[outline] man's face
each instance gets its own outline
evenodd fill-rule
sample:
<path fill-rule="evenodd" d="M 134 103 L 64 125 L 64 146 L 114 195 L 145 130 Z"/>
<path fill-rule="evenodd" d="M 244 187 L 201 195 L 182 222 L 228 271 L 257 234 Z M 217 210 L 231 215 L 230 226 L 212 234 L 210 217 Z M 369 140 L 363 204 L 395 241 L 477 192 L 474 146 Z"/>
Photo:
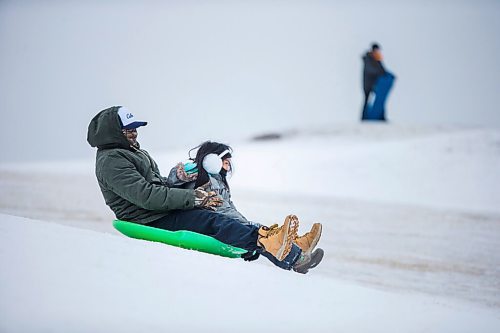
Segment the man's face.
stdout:
<path fill-rule="evenodd" d="M 138 132 L 137 134 L 137 129 L 123 129 L 122 131 L 129 143 L 134 146 L 137 144 L 137 138 Z"/>

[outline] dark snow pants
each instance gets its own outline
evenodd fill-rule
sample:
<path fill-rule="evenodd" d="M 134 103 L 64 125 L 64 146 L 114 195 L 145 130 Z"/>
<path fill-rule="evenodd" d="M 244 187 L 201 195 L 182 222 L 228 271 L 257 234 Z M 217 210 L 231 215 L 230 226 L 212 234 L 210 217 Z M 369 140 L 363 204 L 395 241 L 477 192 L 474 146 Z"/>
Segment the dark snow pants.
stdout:
<path fill-rule="evenodd" d="M 251 225 L 244 225 L 238 220 L 213 211 L 202 209 L 193 209 L 189 210 L 180 210 L 172 211 L 169 215 L 149 223 L 147 225 L 153 227 L 173 231 L 186 230 L 210 236 L 226 244 L 244 249 L 250 252 L 257 250 L 258 227 Z"/>
<path fill-rule="evenodd" d="M 280 261 L 271 254 L 268 252 L 262 252 L 261 254 L 271 261 L 273 264 L 283 269 L 287 270 L 291 270 L 299 258 L 302 251 L 297 245 L 293 244 L 290 253 L 282 260 L 284 261 Z"/>

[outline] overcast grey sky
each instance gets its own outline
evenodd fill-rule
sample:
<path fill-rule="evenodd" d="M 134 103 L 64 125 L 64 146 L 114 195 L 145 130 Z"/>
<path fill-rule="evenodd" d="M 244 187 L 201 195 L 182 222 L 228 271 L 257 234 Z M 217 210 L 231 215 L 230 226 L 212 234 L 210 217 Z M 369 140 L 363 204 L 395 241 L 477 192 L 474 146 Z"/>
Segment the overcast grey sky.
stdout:
<path fill-rule="evenodd" d="M 125 105 L 151 122 L 139 135 L 148 148 L 188 147 L 206 139 L 230 141 L 268 131 L 357 123 L 362 101 L 361 80 L 361 56 L 373 40 L 381 43 L 386 67 L 397 75 L 397 80 L 387 106 L 389 119 L 394 123 L 415 124 L 468 124 L 500 127 L 500 111 L 498 105 L 500 67 L 497 59 L 500 52 L 500 2 L 496 1 L 423 1 L 171 1 L 0 1 L 0 106 L 4 127 L 0 133 L 4 148 L 2 161 L 90 157 L 95 153 L 86 142 L 86 129 L 89 121 L 98 111 L 112 105 Z"/>

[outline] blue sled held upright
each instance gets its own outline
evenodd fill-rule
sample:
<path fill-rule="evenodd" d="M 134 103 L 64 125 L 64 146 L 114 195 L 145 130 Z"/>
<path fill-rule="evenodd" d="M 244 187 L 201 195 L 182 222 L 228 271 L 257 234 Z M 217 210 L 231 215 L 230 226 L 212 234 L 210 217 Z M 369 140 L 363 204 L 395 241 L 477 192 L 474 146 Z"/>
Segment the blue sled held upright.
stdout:
<path fill-rule="evenodd" d="M 395 75 L 387 73 L 380 77 L 377 81 L 372 92 L 371 92 L 367 102 L 366 109 L 363 120 L 376 120 L 385 121 L 385 102 L 391 89 L 395 79 Z"/>

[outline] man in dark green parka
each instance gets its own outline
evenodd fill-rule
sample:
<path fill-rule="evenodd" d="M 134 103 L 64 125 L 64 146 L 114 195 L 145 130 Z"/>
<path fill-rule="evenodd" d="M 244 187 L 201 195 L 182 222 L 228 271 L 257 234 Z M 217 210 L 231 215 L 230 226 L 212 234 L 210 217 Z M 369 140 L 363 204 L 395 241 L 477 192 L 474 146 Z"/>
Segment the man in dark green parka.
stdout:
<path fill-rule="evenodd" d="M 178 209 L 193 209 L 195 201 L 194 190 L 180 190 L 167 187 L 165 180 L 161 176 L 156 164 L 146 151 L 141 149 L 136 139 L 137 135 L 137 127 L 146 125 L 146 122 L 136 121 L 123 128 L 118 111 L 123 110 L 125 119 L 130 112 L 123 108 L 113 107 L 101 112 L 90 122 L 88 134 L 88 141 L 92 147 L 98 147 L 96 159 L 96 176 L 106 203 L 115 213 L 117 218 L 143 224 L 151 222 L 167 215 L 169 210 Z"/>
<path fill-rule="evenodd" d="M 168 188 L 166 178 L 161 176 L 157 164 L 145 150 L 141 149 L 137 139 L 137 127 L 148 125 L 146 121 L 137 120 L 136 116 L 123 107 L 115 106 L 99 112 L 91 121 L 88 127 L 87 140 L 92 147 L 97 147 L 96 162 L 96 176 L 106 203 L 112 210 L 118 219 L 173 231 L 187 230 L 210 236 L 224 243 L 253 252 L 257 250 L 265 250 L 281 261 L 290 251 L 292 242 L 296 235 L 298 225 L 293 225 L 288 219 L 281 227 L 272 229 L 242 224 L 237 220 L 210 210 L 222 203 L 214 192 L 206 192 L 202 188 L 192 189 Z"/>

